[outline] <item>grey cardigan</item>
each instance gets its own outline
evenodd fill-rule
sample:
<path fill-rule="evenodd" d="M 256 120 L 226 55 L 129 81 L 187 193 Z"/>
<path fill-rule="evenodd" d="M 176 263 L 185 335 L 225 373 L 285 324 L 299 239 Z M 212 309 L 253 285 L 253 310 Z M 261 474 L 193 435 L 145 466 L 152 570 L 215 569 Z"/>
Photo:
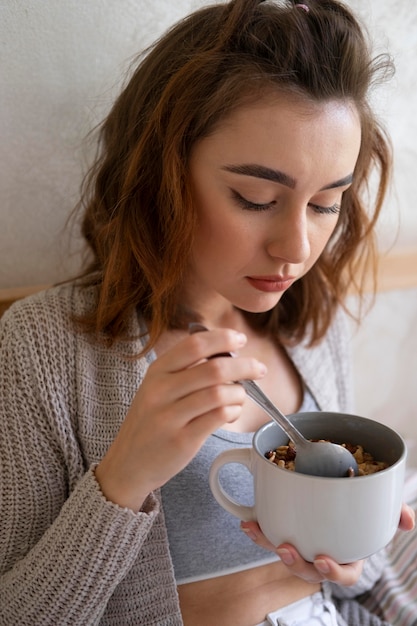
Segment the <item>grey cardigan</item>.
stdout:
<path fill-rule="evenodd" d="M 84 334 L 75 331 L 69 315 L 91 308 L 95 293 L 71 284 L 54 288 L 17 303 L 4 315 L 0 323 L 0 624 L 10 626 L 113 625 L 178 626 L 182 623 L 159 492 L 150 495 L 138 514 L 106 501 L 95 480 L 92 468 L 102 458 L 116 434 L 137 389 L 154 354 L 138 360 L 125 358 L 138 353 L 142 346 L 140 339 L 109 348 L 93 342 Z M 338 316 L 324 341 L 312 350 L 302 345 L 288 352 L 321 409 L 348 411 L 352 407 L 347 336 L 342 318 Z M 372 561 L 356 588 L 347 590 L 347 596 L 366 590 L 379 577 L 379 559 Z M 138 337 L 140 329 L 136 316 L 132 316 L 130 331 Z"/>

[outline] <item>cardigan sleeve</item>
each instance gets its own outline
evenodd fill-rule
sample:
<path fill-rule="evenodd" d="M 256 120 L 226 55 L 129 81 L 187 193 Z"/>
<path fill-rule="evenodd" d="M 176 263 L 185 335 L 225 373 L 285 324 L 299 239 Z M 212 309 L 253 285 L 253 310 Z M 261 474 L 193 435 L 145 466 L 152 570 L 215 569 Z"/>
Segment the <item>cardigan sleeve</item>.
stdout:
<path fill-rule="evenodd" d="M 138 514 L 106 501 L 100 490 L 91 467 L 83 469 L 83 459 L 67 416 L 73 364 L 50 353 L 50 369 L 40 367 L 41 342 L 47 339 L 38 334 L 39 327 L 34 323 L 23 324 L 24 315 L 16 313 L 8 311 L 0 322 L 0 496 L 1 505 L 0 526 L 0 623 L 45 626 L 68 623 L 97 624 L 114 590 L 129 571 L 138 556 L 159 512 L 159 501 L 151 494 Z M 50 416 L 51 410 L 47 400 L 55 397 L 56 426 Z"/>

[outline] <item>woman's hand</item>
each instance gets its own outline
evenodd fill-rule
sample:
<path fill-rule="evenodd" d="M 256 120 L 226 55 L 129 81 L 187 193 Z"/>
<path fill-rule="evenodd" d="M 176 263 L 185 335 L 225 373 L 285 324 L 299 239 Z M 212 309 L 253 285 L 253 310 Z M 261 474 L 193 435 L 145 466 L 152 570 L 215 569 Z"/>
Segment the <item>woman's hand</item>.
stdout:
<path fill-rule="evenodd" d="M 413 509 L 409 506 L 407 504 L 403 504 L 401 514 L 399 525 L 399 528 L 404 531 L 409 531 L 414 529 L 415 523 L 415 513 Z"/>
<path fill-rule="evenodd" d="M 207 360 L 211 356 L 221 353 L 235 351 L 246 343 L 246 336 L 232 330 L 218 329 L 210 332 L 198 333 L 184 339 L 163 354 L 150 365 L 116 438 L 105 456 L 96 469 L 96 477 L 105 496 L 110 500 L 122 506 L 138 511 L 149 493 L 164 484 L 190 462 L 210 434 L 226 423 L 230 423 L 239 418 L 246 395 L 241 385 L 230 383 L 240 379 L 259 379 L 265 372 L 265 366 L 255 359 L 239 357 L 235 358 L 223 357 Z"/>
<path fill-rule="evenodd" d="M 343 585 L 348 586 L 355 584 L 361 574 L 363 566 L 363 561 L 340 565 L 330 558 L 319 554 L 313 563 L 305 561 L 291 544 L 284 543 L 276 547 L 264 536 L 257 522 L 241 522 L 241 529 L 258 545 L 277 554 L 281 560 L 290 570 L 295 575 L 310 583 L 317 583 L 327 580 Z"/>
<path fill-rule="evenodd" d="M 311 583 L 321 582 L 327 580 L 346 586 L 350 586 L 356 583 L 359 578 L 363 568 L 363 561 L 340 565 L 330 558 L 324 555 L 318 555 L 313 563 L 306 562 L 291 544 L 282 544 L 276 547 L 265 538 L 257 522 L 241 522 L 241 528 L 256 544 L 276 553 L 293 574 Z M 415 523 L 415 512 L 407 505 L 403 503 L 399 525 L 400 530 L 408 531 L 413 530 Z"/>

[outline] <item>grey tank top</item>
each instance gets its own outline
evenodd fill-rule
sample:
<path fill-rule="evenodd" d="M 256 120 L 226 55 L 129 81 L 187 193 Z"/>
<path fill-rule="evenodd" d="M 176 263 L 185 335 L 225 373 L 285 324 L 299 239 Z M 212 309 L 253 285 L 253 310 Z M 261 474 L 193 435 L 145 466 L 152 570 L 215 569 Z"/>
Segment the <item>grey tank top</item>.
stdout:
<path fill-rule="evenodd" d="M 177 584 L 192 582 L 235 572 L 273 562 L 278 560 L 277 556 L 259 547 L 247 537 L 239 528 L 239 520 L 223 509 L 215 500 L 209 487 L 208 478 L 209 469 L 213 461 L 222 451 L 234 448 L 251 447 L 254 433 L 236 433 L 220 429 L 208 438 L 198 453 L 185 469 L 178 474 L 162 487 L 162 500 L 168 534 L 169 543 Z M 253 505 L 253 491 L 251 475 L 245 466 L 238 464 L 230 464 L 220 475 L 220 479 L 227 492 L 242 504 Z M 317 403 L 307 389 L 299 411 L 311 411 L 318 410 Z"/>

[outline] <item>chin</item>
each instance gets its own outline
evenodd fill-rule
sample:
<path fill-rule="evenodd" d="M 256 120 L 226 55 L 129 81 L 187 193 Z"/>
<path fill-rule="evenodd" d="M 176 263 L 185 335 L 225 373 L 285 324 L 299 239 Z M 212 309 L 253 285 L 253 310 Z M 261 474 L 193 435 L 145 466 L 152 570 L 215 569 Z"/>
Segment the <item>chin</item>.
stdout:
<path fill-rule="evenodd" d="M 279 304 L 280 298 L 273 303 L 270 303 L 262 305 L 259 302 L 257 305 L 249 306 L 246 303 L 244 306 L 234 305 L 243 312 L 254 314 L 262 314 L 267 313 L 271 311 Z"/>

